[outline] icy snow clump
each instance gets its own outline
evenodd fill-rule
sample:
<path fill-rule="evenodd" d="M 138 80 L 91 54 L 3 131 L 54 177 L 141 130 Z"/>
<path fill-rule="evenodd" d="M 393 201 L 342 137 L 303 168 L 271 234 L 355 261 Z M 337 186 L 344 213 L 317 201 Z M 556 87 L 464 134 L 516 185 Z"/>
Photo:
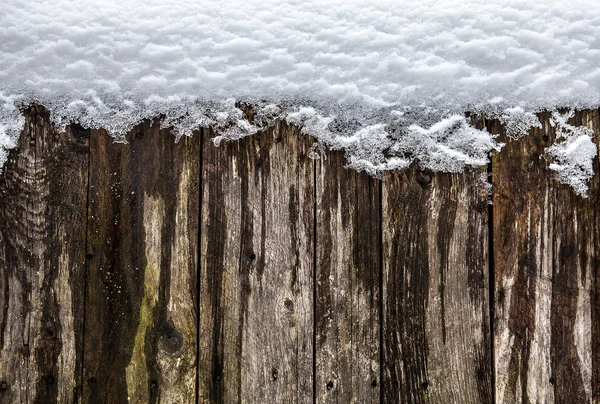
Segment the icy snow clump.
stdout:
<path fill-rule="evenodd" d="M 597 153 L 597 148 L 592 139 L 594 134 L 592 130 L 586 127 L 577 127 L 567 124 L 569 118 L 573 117 L 574 113 L 572 111 L 565 115 L 555 112 L 552 115 L 551 124 L 556 127 L 557 135 L 557 142 L 546 150 L 555 161 L 549 165 L 550 169 L 556 172 L 557 179 L 561 182 L 572 186 L 577 194 L 583 196 L 587 196 L 588 186 L 587 184 L 594 174 L 593 165 L 593 160 Z"/>

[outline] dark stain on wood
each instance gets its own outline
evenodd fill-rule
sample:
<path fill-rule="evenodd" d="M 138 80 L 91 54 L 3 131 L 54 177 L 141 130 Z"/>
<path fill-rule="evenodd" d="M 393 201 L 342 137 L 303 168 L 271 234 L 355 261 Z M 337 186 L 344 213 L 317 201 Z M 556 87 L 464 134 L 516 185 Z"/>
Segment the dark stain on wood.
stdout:
<path fill-rule="evenodd" d="M 487 211 L 477 208 L 487 200 L 487 192 L 481 180 L 482 169 L 470 169 L 461 174 L 431 173 L 429 181 L 422 181 L 426 174 L 415 167 L 401 173 L 385 175 L 383 181 L 383 323 L 382 396 L 383 402 L 491 402 L 491 365 L 487 288 L 487 265 Z M 467 234 L 476 234 L 482 241 L 469 249 Z"/>

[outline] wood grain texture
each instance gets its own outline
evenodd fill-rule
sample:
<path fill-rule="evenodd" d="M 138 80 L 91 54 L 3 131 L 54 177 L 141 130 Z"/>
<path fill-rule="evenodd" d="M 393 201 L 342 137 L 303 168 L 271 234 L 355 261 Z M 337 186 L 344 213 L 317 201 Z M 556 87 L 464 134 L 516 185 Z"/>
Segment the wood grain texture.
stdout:
<path fill-rule="evenodd" d="M 544 129 L 533 129 L 529 135 L 518 140 L 508 141 L 505 147 L 493 157 L 494 243 L 495 285 L 495 330 L 496 396 L 499 403 L 522 402 L 526 403 L 557 402 L 588 403 L 592 398 L 592 280 L 597 270 L 599 261 L 597 245 L 598 176 L 593 177 L 588 200 L 578 197 L 570 187 L 559 183 L 547 168 L 548 163 L 543 150 L 555 141 L 555 129 L 550 125 L 548 112 L 539 116 Z M 583 124 L 593 128 L 598 137 L 598 111 L 586 111 L 577 114 L 572 123 Z M 503 136 L 503 130 L 496 121 L 488 124 L 490 130 Z"/>
<path fill-rule="evenodd" d="M 224 143 L 217 148 L 212 144 L 210 131 L 205 131 L 202 174 L 203 182 L 201 244 L 200 343 L 199 398 L 201 403 L 216 402 L 232 403 L 313 402 L 313 319 L 314 163 L 307 156 L 312 141 L 295 129 L 278 122 L 273 128 L 240 141 Z"/>
<path fill-rule="evenodd" d="M 0 178 L 0 403 L 52 402 L 71 403 L 79 402 L 81 397 L 81 383 L 84 275 L 85 269 L 86 211 L 88 164 L 88 133 L 72 127 L 62 134 L 54 130 L 44 109 L 35 105 L 25 111 L 26 121 L 17 149 L 12 150 Z"/>
<path fill-rule="evenodd" d="M 590 201 L 593 205 L 594 209 L 594 230 L 595 236 L 594 241 L 595 255 L 595 259 L 593 263 L 592 284 L 591 319 L 592 323 L 591 332 L 591 363 L 592 373 L 591 377 L 592 399 L 592 404 L 600 404 L 600 253 L 600 190 L 592 188 L 593 193 L 590 196 Z M 595 136 L 594 140 L 600 152 L 600 109 L 593 111 L 587 111 L 584 116 L 588 119 L 582 119 L 582 123 L 594 130 Z M 591 186 L 600 188 L 600 179 L 596 178 Z M 594 168 L 597 176 L 600 168 L 600 163 L 596 160 Z"/>
<path fill-rule="evenodd" d="M 486 168 L 469 169 L 463 174 L 432 173 L 420 171 L 414 167 L 406 171 L 384 175 L 382 186 L 383 259 L 382 390 L 382 402 L 487 403 L 492 401 L 491 366 L 488 295 L 488 219 L 487 191 L 481 177 Z"/>
<path fill-rule="evenodd" d="M 344 168 L 345 160 L 342 152 L 331 152 L 317 162 L 316 189 L 317 204 L 316 267 L 316 401 L 320 403 L 378 403 L 380 398 L 380 331 L 380 235 L 380 181 L 353 170 Z"/>
<path fill-rule="evenodd" d="M 197 249 L 200 187 L 200 137 L 182 138 L 177 144 L 172 134 L 160 129 L 158 121 L 142 123 L 127 135 L 128 144 L 117 144 L 102 130 L 93 130 L 91 137 L 90 187 L 88 259 L 84 365 L 84 402 L 110 403 L 145 402 L 187 403 L 195 400 L 196 393 L 197 341 Z"/>

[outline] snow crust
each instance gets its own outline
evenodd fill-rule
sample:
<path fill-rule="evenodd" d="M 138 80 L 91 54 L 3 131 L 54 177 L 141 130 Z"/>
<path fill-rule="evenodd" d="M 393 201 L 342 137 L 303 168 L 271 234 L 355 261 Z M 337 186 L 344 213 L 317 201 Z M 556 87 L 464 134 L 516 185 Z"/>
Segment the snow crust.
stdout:
<path fill-rule="evenodd" d="M 73 121 L 87 127 L 104 127 L 117 139 L 145 118 L 164 116 L 163 123 L 181 137 L 200 127 L 213 126 L 218 133 L 215 143 L 250 135 L 280 119 L 299 124 L 320 143 L 315 149 L 345 149 L 349 166 L 377 175 L 384 170 L 405 167 L 415 161 L 430 169 L 455 172 L 467 165 L 487 164 L 489 151 L 500 146 L 489 133 L 472 128 L 462 114 L 468 110 L 503 120 L 511 137 L 518 137 L 540 123 L 533 112 L 561 107 L 588 108 L 600 106 L 600 9 L 592 0 L 548 1 L 503 0 L 495 2 L 472 0 L 371 1 L 355 0 L 236 0 L 222 1 L 156 0 L 4 0 L 0 17 L 0 164 L 4 161 L 24 123 L 18 108 L 36 101 L 50 110 L 52 119 L 60 128 Z M 567 137 L 564 145 L 548 151 L 555 156 L 559 178 L 572 174 L 567 145 L 591 152 L 587 139 Z M 257 115 L 252 123 L 245 118 L 239 103 L 252 105 Z"/>

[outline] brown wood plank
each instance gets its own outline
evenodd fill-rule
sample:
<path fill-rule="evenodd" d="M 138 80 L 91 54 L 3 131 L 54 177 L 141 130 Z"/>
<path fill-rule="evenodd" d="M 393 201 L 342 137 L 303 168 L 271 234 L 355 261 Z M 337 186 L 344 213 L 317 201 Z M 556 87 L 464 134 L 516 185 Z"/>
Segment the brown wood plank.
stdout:
<path fill-rule="evenodd" d="M 404 172 L 384 175 L 382 186 L 383 259 L 382 390 L 383 402 L 482 403 L 491 402 L 491 355 L 488 300 L 488 216 L 487 191 L 481 179 L 486 168 L 469 169 L 463 174 L 427 173 L 414 167 Z"/>
<path fill-rule="evenodd" d="M 591 336 L 592 373 L 591 377 L 592 399 L 592 404 L 600 404 L 600 253 L 600 217 L 600 190 L 596 189 L 592 189 L 594 192 L 590 195 L 590 200 L 594 207 L 594 224 L 595 242 L 594 247 L 596 252 L 593 263 L 592 284 L 591 319 L 592 323 Z M 582 119 L 583 124 L 593 129 L 595 136 L 595 143 L 599 149 L 600 155 L 600 115 L 600 109 L 593 111 L 588 111 L 585 115 L 589 119 Z M 596 178 L 599 174 L 600 162 L 596 161 L 594 166 Z M 600 181 L 597 177 L 592 187 L 600 187 Z"/>
<path fill-rule="evenodd" d="M 342 152 L 332 152 L 317 162 L 316 169 L 317 223 L 316 310 L 316 401 L 322 403 L 378 403 L 380 396 L 380 368 L 379 364 L 380 324 L 380 243 L 381 239 L 380 218 L 380 181 L 353 170 L 344 168 L 345 160 Z"/>
<path fill-rule="evenodd" d="M 202 173 L 203 185 L 201 245 L 200 339 L 199 394 L 200 402 L 248 403 L 313 402 L 313 302 L 314 162 L 306 156 L 312 141 L 297 130 L 278 122 L 274 127 L 263 133 L 215 147 L 210 140 L 213 134 L 205 130 Z"/>
<path fill-rule="evenodd" d="M 200 181 L 200 137 L 183 138 L 176 144 L 172 135 L 159 127 L 158 121 L 142 123 L 127 135 L 129 144 L 117 144 L 102 130 L 92 130 L 91 144 L 89 228 L 84 371 L 84 402 L 110 403 L 143 402 L 194 402 L 196 394 L 197 332 L 197 254 Z"/>
<path fill-rule="evenodd" d="M 26 122 L 16 150 L 12 150 L 0 178 L 0 331 L 0 403 L 51 402 L 78 403 L 81 396 L 81 378 L 86 226 L 86 212 L 89 144 L 87 132 L 72 128 L 60 134 L 53 128 L 44 109 L 33 105 L 25 112 Z"/>
<path fill-rule="evenodd" d="M 597 240 L 599 228 L 597 222 L 598 202 L 598 174 L 593 178 L 588 199 L 578 197 L 571 188 L 556 181 L 547 167 L 548 161 L 542 157 L 545 148 L 552 144 L 555 138 L 555 130 L 549 123 L 549 112 L 539 115 L 544 129 L 533 129 L 529 135 L 519 140 L 509 141 L 503 149 L 493 157 L 494 241 L 495 283 L 495 330 L 494 334 L 496 386 L 497 401 L 503 403 L 523 402 L 527 403 L 548 402 L 590 402 L 592 398 L 592 311 L 591 307 L 592 277 L 597 273 L 599 260 Z M 598 138 L 598 111 L 587 111 L 578 114 L 573 121 L 593 127 Z M 503 134 L 497 122 L 488 125 L 493 132 Z"/>

